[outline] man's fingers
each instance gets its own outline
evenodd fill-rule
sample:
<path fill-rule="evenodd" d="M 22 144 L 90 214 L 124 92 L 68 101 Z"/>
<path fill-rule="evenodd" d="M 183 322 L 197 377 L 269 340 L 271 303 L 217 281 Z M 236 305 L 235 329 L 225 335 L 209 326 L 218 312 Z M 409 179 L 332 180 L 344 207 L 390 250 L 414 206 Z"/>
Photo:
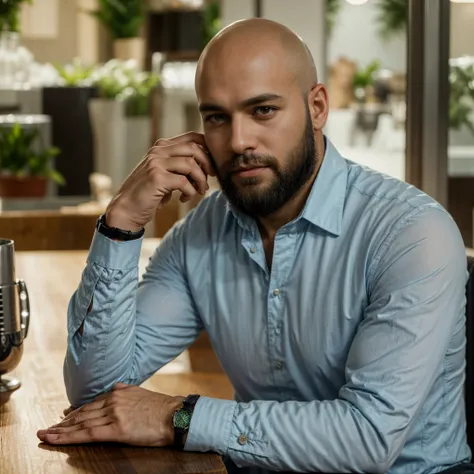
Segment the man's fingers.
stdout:
<path fill-rule="evenodd" d="M 70 407 L 64 410 L 63 411 L 63 415 L 66 416 L 71 413 L 71 412 L 75 410 L 71 405 Z"/>
<path fill-rule="evenodd" d="M 164 147 L 152 148 L 152 151 L 165 152 L 169 157 L 191 156 L 195 159 L 198 164 L 206 174 L 211 176 L 215 175 L 211 160 L 207 152 L 200 146 L 195 143 L 189 144 L 178 144 Z"/>
<path fill-rule="evenodd" d="M 110 409 L 105 408 L 101 408 L 101 409 L 89 411 L 85 411 L 79 412 L 74 415 L 63 420 L 61 422 L 54 425 L 50 428 L 57 427 L 64 427 L 76 425 L 88 420 L 102 418 L 100 417 L 106 416 Z"/>
<path fill-rule="evenodd" d="M 109 423 L 109 424 L 78 430 L 60 433 L 48 433 L 44 434 L 42 441 L 51 444 L 59 445 L 70 444 L 79 444 L 97 442 L 108 442 L 121 441 L 120 437 L 113 423 Z"/>
<path fill-rule="evenodd" d="M 70 433 L 68 432 L 83 430 L 105 425 L 112 423 L 112 419 L 106 415 L 101 417 L 85 420 L 76 424 L 72 424 L 65 426 L 61 425 L 57 425 L 44 430 L 38 430 L 37 435 L 42 441 L 48 435 L 57 434 Z"/>
<path fill-rule="evenodd" d="M 196 188 L 192 185 L 187 176 L 182 175 L 178 174 L 170 173 L 167 179 L 167 184 L 171 189 L 181 191 L 182 195 L 180 199 L 182 202 L 186 202 L 192 199 L 197 193 Z"/>
<path fill-rule="evenodd" d="M 192 132 L 188 132 L 174 137 L 168 138 L 161 138 L 155 142 L 155 146 L 172 145 L 170 144 L 184 143 L 195 142 L 204 147 L 206 147 L 206 144 L 204 136 L 202 133 Z"/>
<path fill-rule="evenodd" d="M 113 390 L 119 390 L 124 389 L 132 386 L 121 382 L 117 382 L 113 387 Z"/>
<path fill-rule="evenodd" d="M 62 423 L 70 419 L 80 413 L 91 411 L 98 410 L 102 408 L 106 405 L 106 400 L 110 397 L 110 393 L 107 392 L 99 396 L 92 402 L 88 404 L 82 406 L 76 409 L 69 411 L 67 415 L 63 419 L 61 422 Z"/>
<path fill-rule="evenodd" d="M 179 158 L 171 158 L 164 160 L 163 165 L 166 170 L 170 172 L 180 174 L 188 177 L 190 182 L 195 187 L 197 191 L 204 195 L 209 188 L 206 175 L 194 159 L 193 157 L 183 157 Z"/>

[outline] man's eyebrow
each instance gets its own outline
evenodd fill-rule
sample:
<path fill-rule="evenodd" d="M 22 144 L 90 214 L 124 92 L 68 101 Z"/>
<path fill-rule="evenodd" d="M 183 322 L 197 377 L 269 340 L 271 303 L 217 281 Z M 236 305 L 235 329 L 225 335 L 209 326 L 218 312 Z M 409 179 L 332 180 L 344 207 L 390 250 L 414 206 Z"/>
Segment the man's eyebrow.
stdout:
<path fill-rule="evenodd" d="M 284 98 L 279 95 L 271 93 L 262 94 L 246 99 L 239 104 L 243 108 L 245 108 L 254 105 L 256 105 L 270 101 L 282 100 Z M 210 103 L 203 103 L 199 105 L 199 112 L 215 112 L 217 111 L 222 112 L 226 111 L 223 107 L 216 104 Z"/>

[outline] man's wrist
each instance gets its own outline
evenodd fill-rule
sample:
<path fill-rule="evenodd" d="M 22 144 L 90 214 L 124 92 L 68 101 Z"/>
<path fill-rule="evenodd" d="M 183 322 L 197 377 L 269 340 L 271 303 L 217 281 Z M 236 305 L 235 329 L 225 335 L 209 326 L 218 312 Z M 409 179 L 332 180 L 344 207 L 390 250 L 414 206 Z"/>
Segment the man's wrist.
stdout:
<path fill-rule="evenodd" d="M 110 203 L 105 212 L 105 221 L 106 225 L 110 227 L 114 227 L 125 231 L 138 232 L 144 227 L 139 224 L 132 222 L 127 216 L 127 209 L 124 205 L 124 203 L 117 200 L 115 200 Z"/>
<path fill-rule="evenodd" d="M 186 442 L 195 406 L 201 395 L 191 394 L 185 398 L 181 397 L 177 397 L 180 402 L 173 415 L 172 421 L 174 432 L 174 439 L 173 446 L 177 449 L 184 449 Z"/>
<path fill-rule="evenodd" d="M 171 440 L 170 445 L 174 445 L 175 441 L 175 430 L 173 422 L 174 415 L 177 410 L 183 407 L 183 402 L 185 398 L 186 397 L 178 396 L 174 396 L 172 401 L 170 405 L 171 412 L 167 415 L 167 419 L 169 420 L 169 424 L 168 425 L 170 428 L 170 435 L 169 439 Z"/>

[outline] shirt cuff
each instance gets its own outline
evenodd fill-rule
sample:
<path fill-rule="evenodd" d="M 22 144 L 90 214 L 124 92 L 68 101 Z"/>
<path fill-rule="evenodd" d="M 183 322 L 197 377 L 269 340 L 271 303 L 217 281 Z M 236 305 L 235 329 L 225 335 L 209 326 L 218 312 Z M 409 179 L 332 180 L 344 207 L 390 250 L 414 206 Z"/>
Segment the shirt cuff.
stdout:
<path fill-rule="evenodd" d="M 138 265 L 143 239 L 143 238 L 127 241 L 115 241 L 96 231 L 95 231 L 90 248 L 87 261 L 108 269 L 125 271 L 134 268 Z"/>
<path fill-rule="evenodd" d="M 205 452 L 212 451 L 226 456 L 228 448 L 234 414 L 238 402 L 218 399 L 213 399 L 201 396 L 197 402 L 194 409 L 184 450 Z"/>

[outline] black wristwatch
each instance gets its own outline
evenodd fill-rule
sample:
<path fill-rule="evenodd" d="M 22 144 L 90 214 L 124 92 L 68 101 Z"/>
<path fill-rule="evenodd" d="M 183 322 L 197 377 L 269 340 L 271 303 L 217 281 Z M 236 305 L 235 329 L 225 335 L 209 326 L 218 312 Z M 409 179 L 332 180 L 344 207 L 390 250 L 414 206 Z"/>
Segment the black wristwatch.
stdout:
<path fill-rule="evenodd" d="M 175 449 L 183 450 L 185 445 L 185 437 L 189 429 L 190 424 L 195 405 L 198 400 L 200 395 L 193 394 L 186 397 L 183 402 L 183 406 L 177 410 L 175 412 L 173 416 L 174 438 L 174 443 L 173 445 Z"/>
<path fill-rule="evenodd" d="M 143 227 L 139 232 L 134 232 L 127 230 L 107 226 L 105 219 L 107 215 L 103 214 L 98 219 L 96 224 L 96 228 L 98 232 L 106 236 L 111 239 L 125 241 L 135 240 L 141 238 L 144 234 L 145 230 Z"/>

